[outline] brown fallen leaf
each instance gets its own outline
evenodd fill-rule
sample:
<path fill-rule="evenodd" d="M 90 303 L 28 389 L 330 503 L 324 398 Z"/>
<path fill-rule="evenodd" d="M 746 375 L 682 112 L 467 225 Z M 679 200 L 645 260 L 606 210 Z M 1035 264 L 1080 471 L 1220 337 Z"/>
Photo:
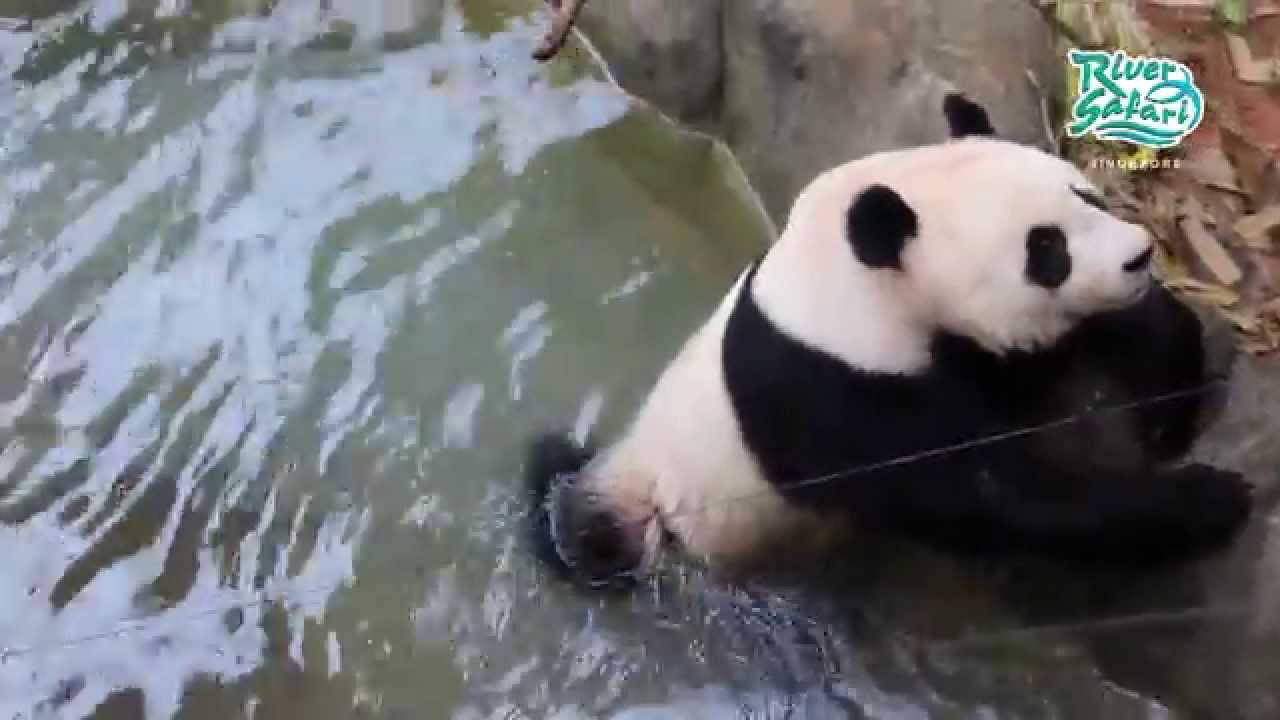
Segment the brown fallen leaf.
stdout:
<path fill-rule="evenodd" d="M 1255 314 L 1247 311 L 1241 311 L 1219 308 L 1218 312 L 1235 326 L 1239 330 L 1244 332 L 1253 334 L 1259 331 L 1259 320 Z"/>
<path fill-rule="evenodd" d="M 1280 291 L 1280 256 L 1263 253 L 1256 253 L 1253 259 L 1258 271 L 1257 274 L 1260 293 L 1265 301 L 1275 297 Z"/>
<path fill-rule="evenodd" d="M 1202 11 L 1207 16 L 1221 0 L 1141 0 L 1142 4 L 1182 11 Z M 1280 4 L 1271 0 L 1252 0 L 1247 9 L 1248 19 L 1255 19 L 1273 16 L 1280 14 Z"/>
<path fill-rule="evenodd" d="M 1264 341 L 1271 346 L 1271 349 L 1280 348 L 1280 315 L 1280 311 L 1269 313 L 1260 311 L 1258 316 L 1259 320 L 1259 334 Z"/>
<path fill-rule="evenodd" d="M 1280 163 L 1273 159 L 1264 165 L 1260 182 L 1256 192 L 1251 195 L 1256 208 L 1272 204 L 1280 203 Z M 1258 154 L 1268 158 L 1267 153 L 1258 150 Z"/>
<path fill-rule="evenodd" d="M 1167 278 L 1164 282 L 1170 289 L 1182 291 L 1203 301 L 1221 308 L 1233 307 L 1239 303 L 1240 297 L 1238 293 L 1226 287 L 1201 281 L 1188 275 L 1178 277 Z"/>
<path fill-rule="evenodd" d="M 1191 185 L 1219 191 L 1202 199 L 1233 217 L 1245 211 L 1250 195 L 1241 187 L 1236 169 L 1220 145 L 1203 144 L 1187 151 L 1182 164 L 1183 172 L 1172 176 L 1184 185 L 1189 181 Z"/>
<path fill-rule="evenodd" d="M 1235 285 L 1243 276 L 1241 269 L 1226 249 L 1213 234 L 1206 229 L 1204 211 L 1193 198 L 1187 198 L 1187 214 L 1179 221 L 1178 226 L 1189 246 L 1207 270 L 1221 283 L 1227 286 Z"/>
<path fill-rule="evenodd" d="M 1263 334 L 1280 347 L 1280 298 L 1273 298 L 1258 308 L 1257 314 Z"/>
<path fill-rule="evenodd" d="M 1280 165 L 1267 153 L 1262 151 L 1239 132 L 1224 123 L 1220 128 L 1222 148 L 1238 174 L 1238 183 L 1241 188 L 1254 202 L 1253 208 L 1280 202 Z"/>
<path fill-rule="evenodd" d="M 1172 210 L 1173 206 L 1157 193 L 1149 194 L 1137 198 L 1138 205 L 1130 212 L 1116 213 L 1125 220 L 1136 223 L 1147 229 L 1159 245 L 1163 246 L 1173 258 L 1181 255 L 1175 246 L 1180 244 L 1174 236 L 1172 222 L 1173 217 Z"/>
<path fill-rule="evenodd" d="M 1246 354 L 1259 357 L 1269 354 L 1275 350 L 1275 347 L 1271 345 L 1265 340 L 1256 340 L 1247 338 L 1240 342 L 1240 347 Z"/>
<path fill-rule="evenodd" d="M 1207 186 L 1220 186 L 1238 192 L 1244 192 L 1238 186 L 1237 173 L 1229 158 L 1220 146 L 1205 144 L 1188 151 L 1182 166 L 1193 179 Z"/>
<path fill-rule="evenodd" d="M 562 49 L 569 35 L 586 0 L 546 0 L 553 10 L 552 22 L 542 41 L 532 53 L 533 59 L 544 62 L 552 58 Z"/>
<path fill-rule="evenodd" d="M 1239 299 L 1229 294 L 1218 291 L 1199 291 L 1183 289 L 1181 294 L 1204 305 L 1213 307 L 1219 312 L 1224 311 L 1234 306 Z M 1177 285 L 1171 289 L 1178 290 Z"/>
<path fill-rule="evenodd" d="M 1272 230 L 1280 226 L 1280 204 L 1273 204 L 1253 214 L 1242 217 L 1234 224 L 1233 231 L 1250 247 L 1263 250 L 1271 249 L 1274 245 L 1270 234 Z"/>
<path fill-rule="evenodd" d="M 1275 82 L 1280 78 L 1280 63 L 1273 59 L 1263 59 L 1255 58 L 1246 38 L 1243 36 L 1228 32 L 1225 36 L 1228 50 L 1237 78 L 1246 83 L 1253 84 L 1267 84 Z"/>

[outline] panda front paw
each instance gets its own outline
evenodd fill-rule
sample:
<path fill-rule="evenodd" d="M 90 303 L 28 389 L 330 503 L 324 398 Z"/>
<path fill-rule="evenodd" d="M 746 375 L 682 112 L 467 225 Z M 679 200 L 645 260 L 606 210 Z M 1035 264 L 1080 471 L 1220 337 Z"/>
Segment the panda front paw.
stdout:
<path fill-rule="evenodd" d="M 1240 473 L 1197 463 L 1174 469 L 1160 481 L 1169 483 L 1169 488 L 1175 495 L 1170 521 L 1176 534 L 1182 538 L 1189 551 L 1208 551 L 1218 549 L 1233 540 L 1247 523 L 1254 503 L 1253 487 Z"/>

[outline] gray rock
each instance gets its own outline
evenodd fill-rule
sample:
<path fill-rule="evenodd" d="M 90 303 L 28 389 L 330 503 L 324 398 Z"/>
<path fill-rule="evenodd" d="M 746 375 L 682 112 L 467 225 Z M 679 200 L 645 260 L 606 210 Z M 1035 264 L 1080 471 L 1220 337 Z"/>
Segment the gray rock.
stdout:
<path fill-rule="evenodd" d="M 1280 515 L 1276 510 L 1280 492 L 1280 379 L 1280 365 L 1276 361 L 1242 356 L 1236 362 L 1224 411 L 1199 442 L 1195 455 L 1202 460 L 1241 471 L 1256 486 L 1257 506 L 1254 521 L 1229 552 L 1204 564 L 1180 580 L 1196 589 L 1207 616 L 1186 639 L 1185 651 L 1177 654 L 1169 684 L 1183 689 L 1189 704 L 1205 712 L 1213 712 L 1223 717 L 1274 718 L 1280 711 L 1280 583 Z"/>
<path fill-rule="evenodd" d="M 817 173 L 840 162 L 880 150 L 943 139 L 946 131 L 939 109 L 943 94 L 958 89 L 988 106 L 1000 133 L 1012 139 L 1047 147 L 1040 96 L 1026 74 L 1031 71 L 1042 88 L 1059 87 L 1061 70 L 1048 27 L 1025 0 L 763 0 L 601 0 L 587 4 L 579 24 L 608 62 L 621 85 L 683 123 L 715 133 L 729 142 L 776 223 L 782 224 L 792 195 Z"/>
<path fill-rule="evenodd" d="M 720 110 L 724 70 L 721 36 L 722 0 L 596 0 L 585 5 L 578 24 L 605 59 L 618 83 L 632 93 L 651 103 L 683 124 L 705 130 L 713 130 Z"/>

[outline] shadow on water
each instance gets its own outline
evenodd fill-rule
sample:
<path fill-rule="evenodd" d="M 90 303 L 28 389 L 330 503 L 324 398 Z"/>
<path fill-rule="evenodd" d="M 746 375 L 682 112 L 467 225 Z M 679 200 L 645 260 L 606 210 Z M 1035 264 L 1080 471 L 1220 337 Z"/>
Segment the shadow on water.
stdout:
<path fill-rule="evenodd" d="M 782 717 L 1019 715 L 1151 709 L 1144 700 L 1100 687 L 1090 665 L 1050 642 L 977 661 L 927 651 L 897 629 L 963 631 L 967 618 L 999 616 L 998 604 L 949 566 L 866 550 L 828 569 L 833 576 L 858 568 L 829 605 L 786 589 L 726 586 L 683 568 L 626 601 L 585 597 L 548 582 L 515 541 L 519 447 L 533 429 L 575 421 L 616 431 L 660 367 L 772 233 L 734 166 L 717 146 L 679 131 L 617 90 L 581 55 L 539 67 L 527 57 L 541 30 L 535 2 L 372 0 L 10 2 L 0 5 L 0 429 L 0 718 L 349 717 Z M 896 590 L 874 597 L 863 590 L 881 582 Z"/>

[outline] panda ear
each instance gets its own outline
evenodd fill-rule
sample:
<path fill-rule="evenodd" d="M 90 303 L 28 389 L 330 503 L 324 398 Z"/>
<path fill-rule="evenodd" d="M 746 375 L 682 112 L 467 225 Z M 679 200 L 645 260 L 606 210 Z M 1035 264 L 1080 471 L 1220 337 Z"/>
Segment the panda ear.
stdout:
<path fill-rule="evenodd" d="M 980 105 L 970 100 L 960 93 L 949 93 L 943 99 L 943 110 L 948 122 L 950 136 L 955 139 L 971 136 L 995 136 L 995 131 L 985 109 Z"/>
<path fill-rule="evenodd" d="M 908 241 L 917 235 L 918 229 L 917 215 L 899 194 L 887 186 L 876 184 L 867 188 L 856 197 L 847 212 L 846 223 L 847 237 L 858 260 L 868 267 L 901 269 L 901 254 Z"/>

